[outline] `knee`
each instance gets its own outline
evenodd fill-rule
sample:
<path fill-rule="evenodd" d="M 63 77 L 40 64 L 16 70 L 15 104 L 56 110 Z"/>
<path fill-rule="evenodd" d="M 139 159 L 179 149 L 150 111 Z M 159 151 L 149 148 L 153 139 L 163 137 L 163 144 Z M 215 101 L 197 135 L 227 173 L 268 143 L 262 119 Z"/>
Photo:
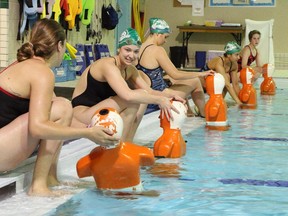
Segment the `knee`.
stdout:
<path fill-rule="evenodd" d="M 142 104 L 132 103 L 134 104 L 130 104 L 128 108 L 126 109 L 128 109 L 126 113 L 129 115 L 137 117 L 136 116 L 138 115 L 141 105 Z"/>
<path fill-rule="evenodd" d="M 203 92 L 203 86 L 201 80 L 199 78 L 195 78 L 194 80 L 193 78 L 193 84 L 191 85 L 193 88 L 192 92 L 193 91 L 195 91 L 199 92 L 199 91 Z"/>
<path fill-rule="evenodd" d="M 140 122 L 141 122 L 142 119 L 146 110 L 148 105 L 146 104 L 141 104 L 136 114 L 134 122 L 138 124 Z"/>
<path fill-rule="evenodd" d="M 200 78 L 196 79 L 195 80 L 195 84 L 197 87 L 201 87 L 202 89 L 202 79 Z"/>
<path fill-rule="evenodd" d="M 123 119 L 131 118 L 135 119 L 133 118 L 136 118 L 138 110 L 139 110 L 140 106 L 141 105 L 136 103 L 132 103 L 128 105 L 126 109 L 121 112 L 120 114 Z"/>
<path fill-rule="evenodd" d="M 134 110 L 136 113 L 139 109 L 141 104 L 137 103 L 133 103 L 129 104 L 129 106 L 127 108 L 127 109 Z"/>
<path fill-rule="evenodd" d="M 71 102 L 68 99 L 60 97 L 58 97 L 53 100 L 51 112 L 51 120 L 67 126 L 71 124 L 73 115 L 73 110 Z"/>

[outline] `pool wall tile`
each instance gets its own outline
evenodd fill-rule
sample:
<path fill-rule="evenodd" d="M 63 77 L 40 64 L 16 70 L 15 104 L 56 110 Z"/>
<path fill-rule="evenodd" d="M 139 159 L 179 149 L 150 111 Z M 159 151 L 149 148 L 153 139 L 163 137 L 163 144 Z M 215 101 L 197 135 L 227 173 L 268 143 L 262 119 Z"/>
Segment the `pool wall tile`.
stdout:
<path fill-rule="evenodd" d="M 1 16 L 0 25 L 0 30 L 1 28 L 0 35 L 0 68 L 7 67 L 8 65 L 8 60 L 9 50 L 8 46 L 9 42 L 9 4 L 8 0 L 0 0 L 0 18 Z"/>

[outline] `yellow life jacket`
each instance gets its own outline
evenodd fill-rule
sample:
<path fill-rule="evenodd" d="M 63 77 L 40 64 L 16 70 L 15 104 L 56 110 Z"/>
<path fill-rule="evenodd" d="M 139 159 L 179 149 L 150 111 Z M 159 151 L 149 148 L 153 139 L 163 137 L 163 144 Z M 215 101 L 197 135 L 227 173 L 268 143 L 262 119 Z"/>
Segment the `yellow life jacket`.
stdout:
<path fill-rule="evenodd" d="M 72 30 L 75 25 L 75 19 L 76 15 L 80 14 L 82 10 L 82 6 L 80 8 L 79 5 L 80 4 L 82 5 L 82 0 L 69 0 L 67 1 L 69 10 L 69 15 L 66 16 L 65 19 L 68 23 L 68 28 Z"/>
<path fill-rule="evenodd" d="M 41 19 L 46 18 L 50 19 L 52 15 L 52 9 L 55 2 L 55 0 L 45 0 L 45 1 L 43 5 L 43 9 L 42 13 L 40 17 Z"/>
<path fill-rule="evenodd" d="M 59 17 L 61 13 L 60 0 L 55 0 L 55 2 L 53 6 L 52 10 L 54 14 L 54 20 L 58 22 L 59 22 Z"/>

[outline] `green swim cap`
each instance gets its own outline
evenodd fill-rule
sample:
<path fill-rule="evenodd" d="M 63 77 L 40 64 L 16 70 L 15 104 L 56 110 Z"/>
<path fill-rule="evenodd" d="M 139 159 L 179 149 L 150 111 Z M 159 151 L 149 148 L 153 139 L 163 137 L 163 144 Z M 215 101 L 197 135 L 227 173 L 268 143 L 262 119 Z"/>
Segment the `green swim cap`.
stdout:
<path fill-rule="evenodd" d="M 121 48 L 122 46 L 129 45 L 135 45 L 139 47 L 140 47 L 142 43 L 140 38 L 136 30 L 132 28 L 127 28 L 121 35 L 119 39 L 118 46 L 118 48 Z"/>
<path fill-rule="evenodd" d="M 229 54 L 233 54 L 241 51 L 241 47 L 235 42 L 233 41 L 231 41 L 227 43 L 224 48 L 225 53 L 229 55 Z"/>
<path fill-rule="evenodd" d="M 162 19 L 158 18 L 150 18 L 149 22 L 150 28 L 150 33 L 158 33 L 163 34 L 172 32 L 170 30 L 170 29 L 169 25 Z"/>

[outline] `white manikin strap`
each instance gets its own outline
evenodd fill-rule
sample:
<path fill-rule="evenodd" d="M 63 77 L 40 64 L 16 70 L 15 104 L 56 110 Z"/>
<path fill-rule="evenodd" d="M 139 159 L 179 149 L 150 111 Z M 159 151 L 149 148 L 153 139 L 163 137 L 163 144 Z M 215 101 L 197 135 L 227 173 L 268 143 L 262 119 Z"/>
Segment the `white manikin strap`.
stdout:
<path fill-rule="evenodd" d="M 246 68 L 246 82 L 247 84 L 251 84 L 252 82 L 253 75 L 252 72 L 250 72 L 249 68 Z"/>
<path fill-rule="evenodd" d="M 273 64 L 268 64 L 267 71 L 267 75 L 268 77 L 272 77 L 272 76 L 274 72 L 275 68 Z"/>
<path fill-rule="evenodd" d="M 222 121 L 212 122 L 208 121 L 207 120 L 206 125 L 213 126 L 227 126 L 228 125 L 228 121 Z"/>
<path fill-rule="evenodd" d="M 134 186 L 129 187 L 125 188 L 117 189 L 108 189 L 109 191 L 118 192 L 133 192 L 131 193 L 136 192 L 140 192 L 144 191 L 144 189 L 141 180 L 140 183 Z"/>
<path fill-rule="evenodd" d="M 214 76 L 214 93 L 217 94 L 222 94 L 224 86 L 225 86 L 225 80 L 222 74 L 218 73 L 215 73 Z"/>
<path fill-rule="evenodd" d="M 172 110 L 171 111 L 173 116 L 173 120 L 170 120 L 170 129 L 178 129 L 180 130 L 184 122 L 186 117 L 187 117 L 187 110 L 183 103 L 182 103 L 178 101 L 173 101 L 172 103 L 175 108 L 179 111 L 179 114 Z"/>

